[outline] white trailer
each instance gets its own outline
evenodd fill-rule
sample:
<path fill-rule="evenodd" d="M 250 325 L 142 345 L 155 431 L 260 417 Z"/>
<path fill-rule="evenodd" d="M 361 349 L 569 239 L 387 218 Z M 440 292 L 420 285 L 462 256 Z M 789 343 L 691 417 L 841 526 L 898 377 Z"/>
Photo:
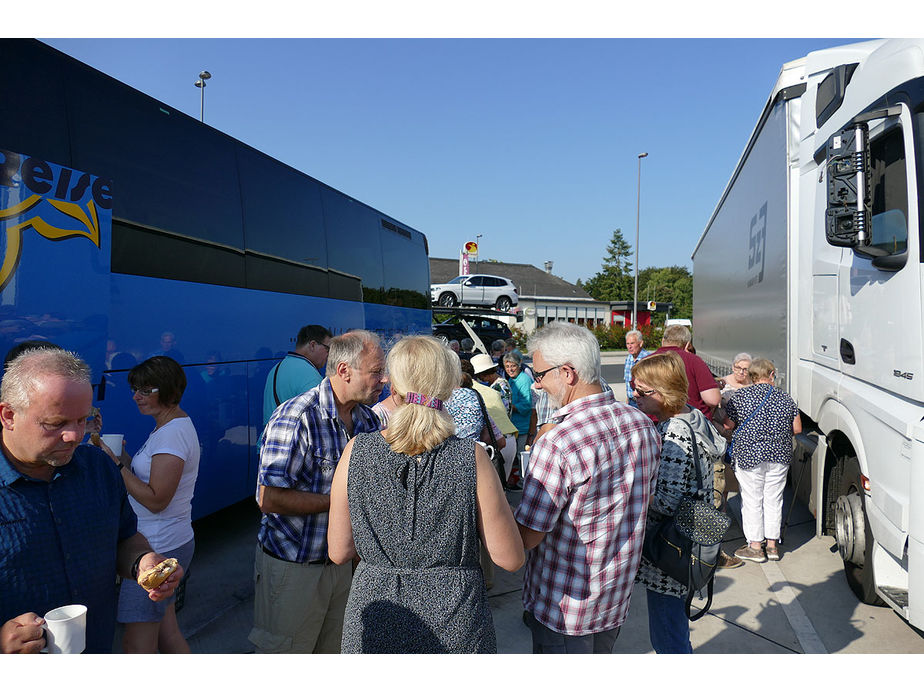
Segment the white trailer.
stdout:
<path fill-rule="evenodd" d="M 924 240 L 920 205 L 924 168 L 924 40 L 887 40 L 865 42 L 819 51 L 785 65 L 736 168 L 694 251 L 694 323 L 698 352 L 719 375 L 730 372 L 733 355 L 743 351 L 772 359 L 777 367 L 777 382 L 797 401 L 808 436 L 799 440 L 791 475 L 816 518 L 816 535 L 836 535 L 848 582 L 859 598 L 868 603 L 887 603 L 913 625 L 924 629 L 924 342 L 922 327 Z"/>

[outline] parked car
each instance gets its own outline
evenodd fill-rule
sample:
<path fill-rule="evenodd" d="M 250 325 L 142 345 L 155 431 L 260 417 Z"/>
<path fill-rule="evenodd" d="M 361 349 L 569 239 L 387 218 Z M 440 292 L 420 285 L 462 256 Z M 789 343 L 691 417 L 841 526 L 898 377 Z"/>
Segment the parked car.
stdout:
<path fill-rule="evenodd" d="M 512 336 L 510 328 L 502 321 L 489 318 L 465 316 L 466 317 L 454 316 L 447 320 L 433 326 L 433 336 L 447 343 L 454 339 L 460 342 L 470 336 L 461 323 L 459 319 L 465 319 L 475 333 L 489 350 L 492 342 L 498 339 L 504 340 Z"/>
<path fill-rule="evenodd" d="M 431 285 L 431 301 L 435 304 L 447 307 L 467 305 L 494 306 L 497 310 L 505 312 L 518 303 L 518 296 L 516 287 L 510 279 L 492 275 L 474 274 L 459 276 L 445 283 Z"/>

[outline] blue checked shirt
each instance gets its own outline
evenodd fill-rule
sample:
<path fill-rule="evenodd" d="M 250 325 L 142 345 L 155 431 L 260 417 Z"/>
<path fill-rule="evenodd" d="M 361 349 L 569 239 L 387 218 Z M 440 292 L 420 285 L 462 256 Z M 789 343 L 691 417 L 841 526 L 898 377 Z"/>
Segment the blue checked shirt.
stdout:
<path fill-rule="evenodd" d="M 261 486 L 285 488 L 321 494 L 329 494 L 336 465 L 350 437 L 339 418 L 330 380 L 326 377 L 320 385 L 280 405 L 270 419 L 264 432 L 257 483 L 257 497 Z M 328 555 L 327 536 L 329 514 L 325 512 L 311 515 L 285 515 L 274 513 L 264 513 L 258 537 L 261 544 L 278 557 L 298 563 L 325 559 Z M 358 404 L 352 410 L 353 434 L 378 431 L 380 427 L 379 420 L 370 407 Z"/>
<path fill-rule="evenodd" d="M 630 384 L 632 367 L 640 360 L 652 354 L 652 351 L 641 349 L 637 357 L 633 357 L 631 354 L 627 354 L 624 369 L 624 379 L 627 395 L 627 402 L 633 406 L 636 406 L 636 401 L 633 396 Z"/>
<path fill-rule="evenodd" d="M 117 544 L 136 534 L 137 522 L 120 475 L 112 461 L 96 447 L 80 445 L 69 463 L 56 469 L 50 482 L 35 479 L 18 472 L 0 451 L 0 624 L 29 611 L 42 615 L 54 608 L 68 604 L 87 605 L 86 653 L 111 653 L 116 624 L 117 592 L 115 588 Z"/>

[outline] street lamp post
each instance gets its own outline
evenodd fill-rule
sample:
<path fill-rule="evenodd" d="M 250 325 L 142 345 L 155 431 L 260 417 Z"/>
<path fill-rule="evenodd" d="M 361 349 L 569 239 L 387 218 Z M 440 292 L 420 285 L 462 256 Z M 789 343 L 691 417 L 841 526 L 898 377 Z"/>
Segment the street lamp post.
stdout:
<path fill-rule="evenodd" d="M 480 257 L 480 244 L 479 240 L 484 234 L 476 234 L 476 251 L 475 270 L 475 274 L 479 273 L 478 272 L 478 265 Z"/>
<path fill-rule="evenodd" d="M 211 74 L 207 71 L 204 70 L 199 73 L 199 79 L 195 83 L 196 87 L 200 88 L 200 122 L 204 122 L 204 92 L 206 85 L 206 81 L 211 78 Z"/>
<path fill-rule="evenodd" d="M 635 252 L 636 258 L 635 267 L 633 311 L 633 329 L 637 329 L 637 313 L 638 291 L 639 253 L 639 228 L 640 206 L 640 182 L 641 160 L 649 155 L 646 151 L 638 155 L 638 173 L 637 196 L 637 212 L 636 235 Z"/>

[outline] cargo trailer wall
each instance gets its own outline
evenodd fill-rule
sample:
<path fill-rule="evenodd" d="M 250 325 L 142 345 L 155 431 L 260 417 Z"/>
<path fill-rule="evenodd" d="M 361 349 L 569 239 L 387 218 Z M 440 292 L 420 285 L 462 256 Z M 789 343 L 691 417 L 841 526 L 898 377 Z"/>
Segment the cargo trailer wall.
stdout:
<path fill-rule="evenodd" d="M 777 367 L 777 385 L 786 388 L 787 348 L 787 254 L 789 186 L 788 150 L 791 102 L 781 100 L 771 107 L 762 126 L 756 133 L 722 198 L 694 254 L 694 343 L 698 352 L 718 376 L 730 373 L 733 357 L 740 351 L 771 359 Z"/>

